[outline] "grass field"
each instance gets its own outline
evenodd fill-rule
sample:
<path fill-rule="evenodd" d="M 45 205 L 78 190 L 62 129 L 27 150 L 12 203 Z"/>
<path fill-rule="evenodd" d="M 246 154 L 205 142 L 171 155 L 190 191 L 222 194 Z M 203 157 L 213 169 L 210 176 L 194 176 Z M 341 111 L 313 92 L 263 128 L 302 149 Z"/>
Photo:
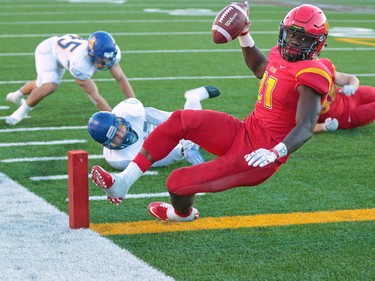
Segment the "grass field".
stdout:
<path fill-rule="evenodd" d="M 27 81 L 35 79 L 33 52 L 38 43 L 49 36 L 75 33 L 87 36 L 98 29 L 111 32 L 122 51 L 121 65 L 139 98 L 145 105 L 171 111 L 184 106 L 184 90 L 205 85 L 214 85 L 221 89 L 222 95 L 216 99 L 204 101 L 202 107 L 226 112 L 243 119 L 252 110 L 257 94 L 258 81 L 246 67 L 237 41 L 215 46 L 211 39 L 211 25 L 216 13 L 231 1 L 167 0 L 130 0 L 123 3 L 76 1 L 0 1 L 1 26 L 0 53 L 2 64 L 0 71 L 1 100 L 0 105 L 0 170 L 62 211 L 67 212 L 67 151 L 85 149 L 89 154 L 89 166 L 100 165 L 113 172 L 103 158 L 91 156 L 101 155 L 101 147 L 90 139 L 85 127 L 89 118 L 97 110 L 67 72 L 59 89 L 31 111 L 30 116 L 15 127 L 8 127 L 3 120 L 15 110 L 16 106 L 5 101 L 6 94 L 19 88 Z M 117 244 L 177 280 L 375 280 L 375 197 L 374 154 L 375 123 L 365 127 L 315 135 L 308 143 L 295 153 L 276 175 L 260 186 L 252 188 L 241 187 L 220 193 L 198 196 L 195 207 L 199 209 L 202 221 L 207 219 L 207 229 L 183 229 L 172 224 L 177 230 L 148 233 L 105 235 Z M 375 50 L 375 4 L 373 0 L 325 0 L 313 1 L 322 7 L 329 20 L 331 31 L 355 29 L 355 36 L 348 34 L 328 37 L 328 45 L 321 55 L 332 60 L 339 71 L 358 75 L 362 85 L 375 86 L 374 56 Z M 279 22 L 294 5 L 292 1 L 251 1 L 252 38 L 267 55 L 269 49 L 276 44 Z M 101 224 L 146 223 L 157 225 L 147 212 L 148 203 L 166 198 L 127 199 L 119 206 L 112 205 L 105 200 L 90 200 L 91 222 L 93 226 Z M 314 222 L 277 224 L 269 223 L 280 214 L 291 214 L 300 219 L 316 212 L 334 212 L 344 210 L 369 210 L 371 216 L 364 218 Z M 166 168 L 151 169 L 159 174 L 142 177 L 130 190 L 131 194 L 157 193 L 166 192 L 165 179 L 172 170 L 184 164 L 180 163 Z M 113 107 L 125 97 L 107 72 L 101 72 L 94 77 L 102 94 Z M 245 217 L 251 222 L 258 215 L 267 215 L 265 224 L 235 227 L 240 218 Z M 90 182 L 90 196 L 103 196 L 104 192 Z M 210 223 L 224 219 L 228 226 L 214 228 Z M 64 141 L 68 143 L 51 145 L 51 141 Z M 211 155 L 203 152 L 205 159 L 212 159 Z"/>

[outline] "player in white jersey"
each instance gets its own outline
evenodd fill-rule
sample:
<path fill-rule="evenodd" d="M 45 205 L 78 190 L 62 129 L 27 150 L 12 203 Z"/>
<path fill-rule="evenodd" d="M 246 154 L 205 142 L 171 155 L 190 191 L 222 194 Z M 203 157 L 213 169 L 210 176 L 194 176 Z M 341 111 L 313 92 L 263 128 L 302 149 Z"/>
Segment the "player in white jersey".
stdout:
<path fill-rule="evenodd" d="M 75 34 L 67 34 L 61 37 L 55 36 L 49 38 L 41 42 L 37 47 L 35 51 L 35 63 L 37 74 L 37 80 L 26 83 L 21 89 L 7 94 L 6 100 L 21 106 L 5 120 L 8 125 L 15 125 L 21 121 L 33 107 L 37 105 L 42 99 L 55 91 L 58 87 L 67 69 L 75 79 L 78 84 L 87 94 L 90 99 L 99 110 L 111 111 L 111 108 L 105 99 L 101 96 L 95 83 L 91 78 L 96 72 L 108 69 L 125 95 L 128 99 L 136 96 L 127 78 L 119 65 L 121 58 L 121 53 L 113 38 L 109 33 L 102 31 L 96 31 L 87 40 Z M 26 100 L 22 99 L 25 95 L 29 95 Z"/>
<path fill-rule="evenodd" d="M 141 101 L 135 98 L 128 98 L 121 102 L 114 108 L 112 112 L 102 111 L 93 114 L 88 123 L 88 132 L 94 140 L 103 145 L 103 155 L 108 164 L 114 168 L 120 170 L 124 170 L 133 159 L 142 147 L 144 141 L 154 128 L 168 119 L 173 112 L 164 111 L 151 107 L 144 107 Z M 175 162 L 185 159 L 191 164 L 196 165 L 205 161 L 199 151 L 199 147 L 195 144 L 188 140 L 180 140 L 180 143 L 163 159 L 154 163 L 152 167 L 160 167 L 169 165 Z M 220 95 L 220 90 L 212 86 L 207 86 L 190 90 L 185 92 L 185 101 L 184 109 L 189 109 L 198 110 L 202 109 L 201 101 L 208 98 L 212 98 Z M 117 145 L 113 144 L 118 142 L 114 138 L 121 138 L 121 143 Z"/>

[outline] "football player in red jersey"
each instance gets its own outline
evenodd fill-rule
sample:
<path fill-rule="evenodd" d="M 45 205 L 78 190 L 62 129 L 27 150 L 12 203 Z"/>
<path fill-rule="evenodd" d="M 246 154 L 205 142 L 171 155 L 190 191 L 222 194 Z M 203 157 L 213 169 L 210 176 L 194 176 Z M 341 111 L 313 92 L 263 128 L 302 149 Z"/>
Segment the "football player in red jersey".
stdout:
<path fill-rule="evenodd" d="M 281 23 L 278 44 L 272 49 L 268 58 L 256 47 L 248 31 L 250 23 L 244 26 L 244 31 L 239 38 L 246 64 L 261 81 L 257 101 L 253 112 L 242 121 L 226 113 L 209 110 L 176 110 L 167 121 L 156 128 L 145 141 L 141 150 L 125 170 L 117 175 L 110 174 L 99 166 L 92 167 L 92 179 L 97 185 L 105 190 L 111 202 L 117 204 L 121 202 L 134 182 L 155 162 L 166 156 L 177 144 L 180 139 L 188 139 L 196 143 L 209 152 L 217 156 L 214 160 L 190 167 L 184 167 L 174 170 L 169 176 L 166 183 L 171 199 L 171 204 L 160 202 L 151 203 L 148 208 L 150 214 L 159 219 L 167 221 L 193 221 L 199 216 L 198 210 L 193 207 L 196 192 L 219 192 L 240 186 L 256 186 L 270 178 L 287 160 L 288 156 L 299 148 L 311 138 L 321 109 L 321 105 L 329 91 L 332 83 L 332 75 L 326 66 L 317 59 L 325 44 L 328 34 L 327 18 L 319 7 L 305 4 L 292 9 Z"/>
<path fill-rule="evenodd" d="M 327 59 L 322 59 L 320 60 L 330 68 L 331 73 L 334 73 L 333 77 L 334 83 L 329 94 L 323 104 L 321 112 L 317 123 L 314 129 L 315 132 L 333 131 L 339 129 L 349 129 L 367 125 L 375 120 L 375 87 L 367 86 L 361 86 L 358 78 L 354 75 L 336 71 L 334 65 Z"/>

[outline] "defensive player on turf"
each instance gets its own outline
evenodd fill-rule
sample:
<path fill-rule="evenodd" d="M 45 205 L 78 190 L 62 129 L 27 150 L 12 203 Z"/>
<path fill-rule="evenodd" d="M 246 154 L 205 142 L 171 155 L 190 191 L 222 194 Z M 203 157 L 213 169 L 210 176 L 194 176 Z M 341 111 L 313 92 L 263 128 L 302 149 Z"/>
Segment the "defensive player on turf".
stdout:
<path fill-rule="evenodd" d="M 113 38 L 109 33 L 102 31 L 96 31 L 87 40 L 75 34 L 69 34 L 59 37 L 55 36 L 45 40 L 38 45 L 35 51 L 35 61 L 37 76 L 36 81 L 32 81 L 27 83 L 19 90 L 7 94 L 6 100 L 21 106 L 5 120 L 8 125 L 15 125 L 21 121 L 42 99 L 56 91 L 66 70 L 68 70 L 75 79 L 78 84 L 87 94 L 90 99 L 99 110 L 111 111 L 111 108 L 105 99 L 101 96 L 95 83 L 91 78 L 97 71 L 109 70 L 126 97 L 135 97 L 133 90 L 119 64 L 121 57 L 121 53 Z M 26 100 L 22 99 L 24 95 L 28 95 Z"/>
<path fill-rule="evenodd" d="M 206 110 L 176 110 L 167 121 L 157 127 L 145 141 L 141 150 L 125 170 L 117 175 L 112 175 L 97 165 L 92 168 L 92 177 L 94 182 L 106 191 L 108 197 L 116 198 L 121 201 L 133 183 L 155 162 L 166 156 L 177 144 L 180 139 L 189 139 L 218 158 L 198 165 L 176 169 L 169 176 L 166 183 L 171 199 L 171 204 L 162 202 L 151 203 L 148 209 L 151 215 L 164 221 L 192 221 L 198 218 L 198 210 L 193 207 L 196 192 L 219 192 L 240 186 L 256 186 L 270 178 L 287 160 L 289 156 L 311 138 L 321 109 L 321 105 L 329 91 L 332 83 L 331 73 L 323 63 L 316 59 L 325 45 L 328 33 L 327 19 L 321 9 L 315 6 L 305 4 L 292 9 L 280 24 L 280 31 L 277 46 L 273 47 L 267 59 L 254 42 L 248 31 L 249 21 L 239 38 L 246 64 L 261 81 L 257 101 L 253 112 L 242 121 L 226 113 Z"/>
<path fill-rule="evenodd" d="M 315 127 L 314 132 L 333 131 L 339 129 L 349 129 L 367 125 L 375 120 L 375 87 L 367 86 L 359 86 L 360 83 L 357 77 L 353 75 L 336 71 L 333 64 L 328 59 L 321 59 L 322 62 L 326 64 L 333 75 L 334 83 L 329 94 L 323 104 L 321 113 L 318 120 L 318 123 Z"/>
<path fill-rule="evenodd" d="M 134 158 L 142 147 L 144 141 L 154 128 L 167 120 L 172 113 L 164 111 L 151 107 L 144 107 L 141 101 L 134 98 L 130 98 L 124 100 L 115 107 L 112 112 L 102 111 L 93 114 L 88 123 L 88 132 L 94 140 L 103 145 L 103 155 L 108 164 L 114 168 L 120 170 L 124 170 Z M 199 146 L 188 140 L 180 140 L 179 144 L 164 158 L 154 163 L 151 167 L 157 167 L 166 166 L 178 161 L 185 159 L 191 164 L 196 165 L 205 161 L 199 151 Z M 220 95 L 220 90 L 212 86 L 206 86 L 186 91 L 184 96 L 186 100 L 184 109 L 202 110 L 201 101 L 208 98 L 213 98 Z"/>

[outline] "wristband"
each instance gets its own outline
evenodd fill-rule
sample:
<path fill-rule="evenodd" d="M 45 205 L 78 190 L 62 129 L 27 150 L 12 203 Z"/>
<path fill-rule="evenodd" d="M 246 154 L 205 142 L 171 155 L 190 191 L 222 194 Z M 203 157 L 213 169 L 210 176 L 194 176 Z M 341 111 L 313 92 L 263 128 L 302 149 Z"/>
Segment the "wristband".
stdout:
<path fill-rule="evenodd" d="M 273 151 L 275 154 L 277 158 L 278 159 L 279 159 L 286 156 L 288 153 L 286 145 L 283 143 L 281 142 L 275 146 L 271 151 Z"/>
<path fill-rule="evenodd" d="M 240 46 L 244 48 L 247 47 L 248 47 L 252 48 L 255 44 L 254 40 L 253 39 L 249 33 L 245 34 L 247 35 L 237 37 L 239 38 L 239 40 Z"/>

